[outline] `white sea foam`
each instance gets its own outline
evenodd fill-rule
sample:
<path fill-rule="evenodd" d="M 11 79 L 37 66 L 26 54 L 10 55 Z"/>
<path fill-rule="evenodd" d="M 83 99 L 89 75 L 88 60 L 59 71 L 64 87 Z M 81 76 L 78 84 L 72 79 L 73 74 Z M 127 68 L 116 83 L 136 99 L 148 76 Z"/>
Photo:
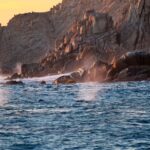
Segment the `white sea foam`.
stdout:
<path fill-rule="evenodd" d="M 26 78 L 22 79 L 22 81 L 27 83 L 30 82 L 42 82 L 40 81 L 52 82 L 58 78 L 64 75 L 67 75 L 71 73 L 68 73 L 66 74 L 53 75 L 49 76 L 40 77 Z M 19 78 L 19 80 L 20 80 L 20 79 Z"/>

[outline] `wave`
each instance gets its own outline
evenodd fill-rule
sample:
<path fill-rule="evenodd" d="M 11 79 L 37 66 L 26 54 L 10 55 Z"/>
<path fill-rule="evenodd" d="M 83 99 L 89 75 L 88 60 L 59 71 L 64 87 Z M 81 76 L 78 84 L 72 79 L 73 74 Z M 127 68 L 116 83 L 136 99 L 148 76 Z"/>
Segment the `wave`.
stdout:
<path fill-rule="evenodd" d="M 45 76 L 41 77 L 32 77 L 20 79 L 16 79 L 16 81 L 21 81 L 25 83 L 39 82 L 43 81 L 52 83 L 50 82 L 52 82 L 58 78 L 64 75 L 68 75 L 71 73 L 66 73 L 66 74 L 52 75 Z M 6 82 L 5 78 L 6 80 L 7 76 L 0 76 L 0 83 L 5 83 Z"/>
<path fill-rule="evenodd" d="M 24 78 L 20 80 L 24 82 L 26 83 L 33 82 L 39 82 L 43 81 L 48 82 L 52 82 L 58 78 L 64 75 L 68 75 L 71 73 L 66 73 L 66 74 L 52 75 L 40 77 Z M 19 80 L 21 79 L 17 79 Z"/>

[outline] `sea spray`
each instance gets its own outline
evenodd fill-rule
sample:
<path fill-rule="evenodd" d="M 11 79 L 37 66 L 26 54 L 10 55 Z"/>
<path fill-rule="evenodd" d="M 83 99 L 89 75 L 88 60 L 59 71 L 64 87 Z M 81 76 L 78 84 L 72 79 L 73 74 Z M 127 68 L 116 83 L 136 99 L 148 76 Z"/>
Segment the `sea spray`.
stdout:
<path fill-rule="evenodd" d="M 15 73 L 21 74 L 21 68 L 22 64 L 21 63 L 17 63 L 14 70 L 12 71 Z"/>
<path fill-rule="evenodd" d="M 100 89 L 97 84 L 98 83 L 84 83 L 86 84 L 81 84 L 79 85 L 78 100 L 81 101 L 88 101 L 86 102 L 95 101 L 96 100 L 97 94 L 98 93 Z"/>
<path fill-rule="evenodd" d="M 67 75 L 71 73 L 66 73 L 66 74 L 52 75 L 45 76 L 43 77 L 39 77 L 27 78 L 23 78 L 22 81 L 26 83 L 33 82 L 39 82 L 43 81 L 51 83 L 58 78 L 64 75 Z M 19 80 L 20 80 L 20 79 L 19 78 Z"/>
<path fill-rule="evenodd" d="M 8 97 L 9 93 L 7 90 L 2 89 L 2 87 L 0 87 L 0 107 L 4 106 L 8 101 Z"/>

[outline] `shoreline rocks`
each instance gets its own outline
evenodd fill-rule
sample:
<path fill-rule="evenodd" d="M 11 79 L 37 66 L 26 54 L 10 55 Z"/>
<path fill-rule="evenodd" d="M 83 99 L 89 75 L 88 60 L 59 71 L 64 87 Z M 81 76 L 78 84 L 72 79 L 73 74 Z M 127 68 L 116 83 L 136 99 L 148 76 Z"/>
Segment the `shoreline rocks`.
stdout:
<path fill-rule="evenodd" d="M 25 84 L 21 81 L 9 80 L 11 81 L 8 81 L 4 84 L 7 85 L 23 85 Z"/>
<path fill-rule="evenodd" d="M 68 84 L 67 80 L 70 79 L 70 78 L 74 80 L 74 82 L 70 83 L 89 82 L 110 82 L 129 81 L 135 81 L 150 80 L 150 53 L 142 51 L 136 51 L 134 52 L 129 52 L 123 55 L 118 59 L 113 62 L 112 64 L 101 67 L 102 64 L 101 63 L 97 63 L 90 69 L 85 71 L 84 75 L 80 75 L 79 72 L 74 72 L 73 74 L 77 75 L 75 77 L 71 75 L 69 76 L 63 76 L 66 80 L 60 81 L 61 77 L 58 79 L 55 80 L 59 82 L 55 82 L 53 83 L 62 84 Z M 99 66 L 99 70 L 98 68 Z"/>
<path fill-rule="evenodd" d="M 134 80 L 132 81 L 141 80 L 146 80 L 150 78 L 150 72 L 149 74 L 150 66 L 150 53 L 148 52 L 140 51 L 136 51 L 134 52 L 129 52 L 123 55 L 118 59 L 113 62 L 111 69 L 108 70 L 106 78 L 106 81 L 127 81 Z"/>

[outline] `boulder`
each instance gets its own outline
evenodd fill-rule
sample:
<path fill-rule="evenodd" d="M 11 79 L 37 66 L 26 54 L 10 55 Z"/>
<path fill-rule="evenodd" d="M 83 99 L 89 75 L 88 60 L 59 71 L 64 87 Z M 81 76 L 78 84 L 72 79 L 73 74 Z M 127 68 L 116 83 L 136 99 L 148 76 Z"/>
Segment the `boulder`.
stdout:
<path fill-rule="evenodd" d="M 108 79 L 106 80 L 111 80 L 115 79 L 119 77 L 119 79 L 121 78 L 125 78 L 125 81 L 128 76 L 132 76 L 131 75 L 132 72 L 133 76 L 137 74 L 133 74 L 137 72 L 137 71 L 139 72 L 146 68 L 147 70 L 147 65 L 149 70 L 150 64 L 150 54 L 149 52 L 139 51 L 135 51 L 133 52 L 129 52 L 123 55 L 118 59 L 113 62 L 112 67 L 108 70 L 106 78 Z"/>
<path fill-rule="evenodd" d="M 55 84 L 73 84 L 77 82 L 72 78 L 72 77 L 68 75 L 69 76 L 64 76 L 60 77 L 53 82 Z"/>
<path fill-rule="evenodd" d="M 46 81 L 41 81 L 40 84 L 45 85 L 46 83 Z"/>
<path fill-rule="evenodd" d="M 119 72 L 117 76 L 114 81 L 135 81 L 139 80 L 138 81 L 142 80 L 146 80 L 150 78 L 150 66 L 133 66 L 126 68 Z"/>

